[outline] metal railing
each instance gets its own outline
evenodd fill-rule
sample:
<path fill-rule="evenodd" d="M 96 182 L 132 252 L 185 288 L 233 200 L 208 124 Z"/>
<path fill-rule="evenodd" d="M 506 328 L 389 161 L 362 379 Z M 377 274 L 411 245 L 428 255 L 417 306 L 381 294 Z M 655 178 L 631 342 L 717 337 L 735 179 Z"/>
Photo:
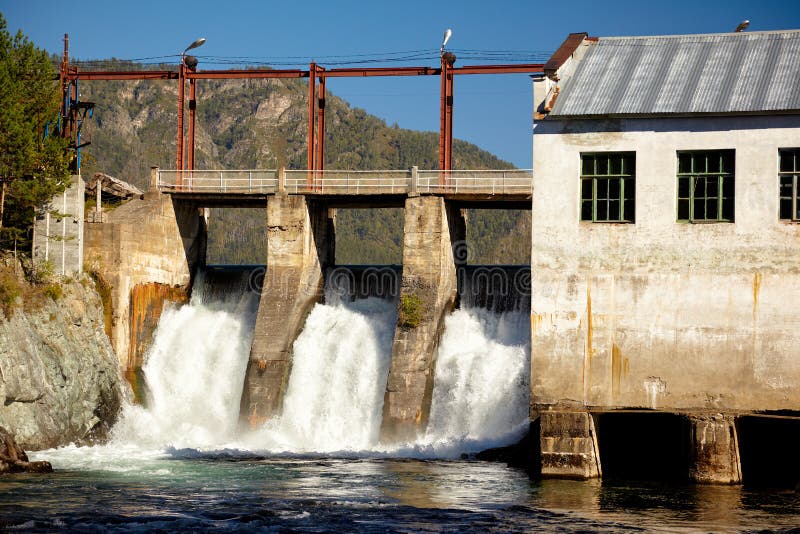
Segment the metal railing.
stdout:
<path fill-rule="evenodd" d="M 278 188 L 278 170 L 257 170 L 187 170 L 183 171 L 169 170 L 159 170 L 158 177 L 158 186 L 160 190 L 166 190 L 184 192 L 209 193 L 275 193 Z"/>
<path fill-rule="evenodd" d="M 462 194 L 487 194 L 491 195 L 524 194 L 530 193 L 532 189 L 532 170 L 453 170 L 449 171 L 427 170 L 418 171 L 417 191 L 421 194 L 439 193 Z"/>
<path fill-rule="evenodd" d="M 531 170 L 420 170 L 413 168 L 409 170 L 372 170 L 360 171 L 328 170 L 317 171 L 301 170 L 196 170 L 190 171 L 158 170 L 158 186 L 160 190 L 175 192 L 245 194 L 249 193 L 270 194 L 280 192 L 295 194 L 352 195 L 414 194 L 513 195 L 531 194 L 533 174 Z"/>
<path fill-rule="evenodd" d="M 343 195 L 407 194 L 411 189 L 412 176 L 410 171 L 400 170 L 377 170 L 355 171 L 330 170 L 318 171 L 295 170 L 285 170 L 285 190 L 289 193 L 304 193 L 311 192 L 320 194 Z"/>

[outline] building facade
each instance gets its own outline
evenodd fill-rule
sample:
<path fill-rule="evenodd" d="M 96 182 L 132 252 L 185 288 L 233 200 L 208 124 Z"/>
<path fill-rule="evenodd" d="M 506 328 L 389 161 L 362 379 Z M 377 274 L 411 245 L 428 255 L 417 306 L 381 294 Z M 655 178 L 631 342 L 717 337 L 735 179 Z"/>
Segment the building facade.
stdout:
<path fill-rule="evenodd" d="M 800 409 L 800 316 L 794 307 L 800 298 L 800 30 L 702 35 L 602 38 L 572 33 L 534 82 L 534 189 L 533 193 L 531 418 L 541 417 L 544 474 L 591 477 L 602 474 L 597 414 L 625 410 L 684 414 L 688 425 L 690 467 L 695 481 L 741 482 L 736 417 L 753 413 L 784 413 Z M 722 453 L 703 463 L 704 448 Z"/>

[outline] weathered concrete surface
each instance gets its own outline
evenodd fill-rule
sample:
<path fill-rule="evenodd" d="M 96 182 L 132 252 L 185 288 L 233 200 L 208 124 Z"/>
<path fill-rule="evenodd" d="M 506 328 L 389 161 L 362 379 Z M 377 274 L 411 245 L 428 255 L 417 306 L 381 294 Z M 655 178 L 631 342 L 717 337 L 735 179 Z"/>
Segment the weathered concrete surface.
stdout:
<path fill-rule="evenodd" d="M 47 296 L 33 309 L 17 309 L 11 318 L 0 318 L 0 425 L 12 431 L 21 447 L 34 450 L 66 445 L 72 442 L 85 443 L 103 438 L 116 420 L 124 390 L 117 361 L 105 332 L 101 301 L 87 276 L 63 285 L 63 294 L 56 302 Z"/>
<path fill-rule="evenodd" d="M 54 273 L 64 275 L 81 274 L 83 267 L 84 213 L 84 198 L 85 184 L 80 175 L 73 175 L 69 187 L 61 194 L 54 197 L 46 208 L 37 214 L 34 224 L 32 256 L 38 264 L 46 262 L 52 266 Z"/>
<path fill-rule="evenodd" d="M 123 369 L 134 369 L 147 347 L 157 318 L 152 314 L 159 313 L 164 300 L 184 301 L 188 293 L 192 274 L 196 266 L 205 260 L 205 220 L 195 204 L 173 201 L 169 196 L 149 191 L 142 199 L 136 198 L 108 213 L 108 222 L 99 224 L 87 224 L 85 230 L 85 258 L 89 269 L 100 275 L 111 288 L 111 304 L 112 310 L 111 341 Z M 136 290 L 137 286 L 154 287 L 153 283 L 170 288 L 158 291 Z M 141 320 L 141 310 L 150 310 L 150 319 Z M 146 302 L 141 298 L 149 295 L 154 298 L 152 302 Z M 136 330 L 142 326 L 147 327 L 142 331 Z M 139 310 L 132 314 L 131 309 Z"/>
<path fill-rule="evenodd" d="M 541 473 L 543 477 L 584 479 L 599 478 L 602 474 L 597 437 L 592 416 L 588 412 L 544 411 L 539 414 L 540 421 Z"/>
<path fill-rule="evenodd" d="M 709 484 L 738 484 L 742 482 L 742 474 L 737 434 L 734 417 L 716 414 L 690 416 L 691 428 L 690 459 L 690 477 L 694 482 Z"/>
<path fill-rule="evenodd" d="M 435 349 L 443 328 L 444 318 L 453 308 L 457 294 L 456 267 L 466 262 L 465 233 L 465 221 L 461 210 L 449 207 L 443 198 L 427 197 L 408 197 L 405 206 L 403 264 L 402 279 L 398 304 L 399 320 L 393 344 L 390 368 L 384 400 L 381 434 L 381 441 L 388 442 L 409 440 L 425 430 L 428 420 L 432 395 Z M 403 319 L 408 307 L 416 308 L 419 317 L 416 325 L 403 325 Z"/>
<path fill-rule="evenodd" d="M 800 146 L 800 116 L 739 117 L 538 122 L 535 135 L 532 258 L 532 409 L 571 400 L 588 406 L 657 408 L 687 412 L 795 409 L 800 405 L 800 359 L 796 358 L 800 335 L 798 315 L 791 304 L 800 300 L 800 225 L 778 221 L 778 148 Z M 675 222 L 676 150 L 735 149 L 735 223 L 691 224 Z M 580 152 L 636 151 L 636 224 L 581 223 L 579 219 Z"/>
<path fill-rule="evenodd" d="M 241 401 L 240 417 L 252 427 L 258 426 L 280 410 L 291 367 L 292 345 L 302 329 L 311 307 L 322 299 L 325 267 L 334 263 L 334 213 L 321 204 L 300 195 L 278 195 L 267 198 L 267 270 L 263 286 Z"/>

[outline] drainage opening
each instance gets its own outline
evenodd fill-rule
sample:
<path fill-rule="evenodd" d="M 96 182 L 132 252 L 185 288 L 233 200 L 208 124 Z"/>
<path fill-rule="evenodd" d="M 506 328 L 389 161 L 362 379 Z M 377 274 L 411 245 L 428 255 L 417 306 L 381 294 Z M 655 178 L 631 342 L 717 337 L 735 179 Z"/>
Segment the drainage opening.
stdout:
<path fill-rule="evenodd" d="M 594 414 L 603 480 L 687 481 L 689 477 L 689 461 L 688 448 L 690 427 L 688 421 L 685 417 L 675 414 L 652 412 L 627 412 L 623 413 L 606 413 Z"/>
<path fill-rule="evenodd" d="M 737 427 L 743 483 L 749 486 L 763 486 L 779 488 L 794 488 L 800 486 L 800 457 L 797 453 L 797 448 L 800 441 L 800 418 L 767 417 L 763 416 L 742 416 L 737 419 Z"/>

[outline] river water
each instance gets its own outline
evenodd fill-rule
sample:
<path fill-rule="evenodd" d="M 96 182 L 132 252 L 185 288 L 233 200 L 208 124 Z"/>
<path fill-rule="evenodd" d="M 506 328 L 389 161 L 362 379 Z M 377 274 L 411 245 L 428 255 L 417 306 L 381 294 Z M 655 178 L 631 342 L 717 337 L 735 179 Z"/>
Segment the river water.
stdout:
<path fill-rule="evenodd" d="M 438 352 L 428 431 L 414 442 L 385 444 L 379 440 L 381 414 L 396 314 L 393 302 L 372 298 L 350 302 L 340 300 L 333 290 L 311 312 L 295 346 L 282 414 L 255 431 L 241 431 L 237 424 L 243 378 L 259 299 L 250 288 L 251 272 L 210 271 L 199 276 L 190 304 L 164 312 L 143 369 L 148 387 L 147 406 L 126 405 L 107 445 L 91 447 L 70 446 L 31 454 L 33 460 L 49 459 L 57 471 L 51 475 L 16 475 L 0 479 L 0 527 L 28 530 L 198 530 L 265 529 L 277 531 L 642 531 L 734 531 L 800 527 L 800 500 L 795 492 L 757 491 L 739 488 L 626 483 L 531 480 L 525 472 L 501 464 L 470 460 L 474 452 L 519 441 L 527 427 L 529 348 L 529 310 L 492 311 L 468 306 L 448 316 Z"/>

